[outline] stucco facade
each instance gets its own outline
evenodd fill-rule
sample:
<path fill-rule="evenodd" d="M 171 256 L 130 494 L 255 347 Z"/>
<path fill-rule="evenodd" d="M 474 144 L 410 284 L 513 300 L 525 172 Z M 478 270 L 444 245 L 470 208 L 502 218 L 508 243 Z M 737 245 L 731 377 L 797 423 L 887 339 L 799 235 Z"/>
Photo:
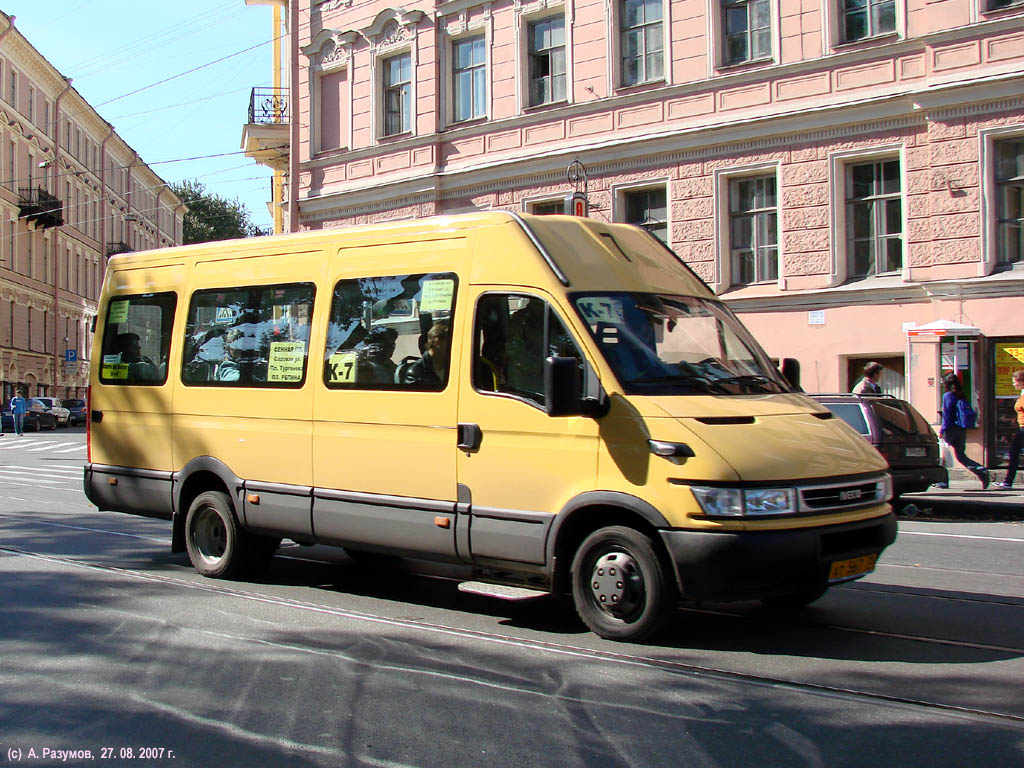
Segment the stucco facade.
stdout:
<path fill-rule="evenodd" d="M 735 309 L 773 356 L 799 358 L 807 391 L 848 391 L 865 361 L 878 358 L 887 368 L 883 383 L 936 422 L 942 372 L 958 370 L 983 417 L 970 452 L 997 467 L 1008 385 L 1007 368 L 1024 367 L 1024 271 L 1021 230 L 1024 177 L 1024 3 L 1017 0 L 873 0 L 860 5 L 832 0 L 566 0 L 461 0 L 396 7 L 382 1 L 290 0 L 290 112 L 293 173 L 287 188 L 293 229 L 315 229 L 385 219 L 484 209 L 550 212 L 573 190 L 565 171 L 574 159 L 585 165 L 591 217 L 642 224 L 660 236 Z M 916 329 L 939 322 L 936 333 Z"/>
<path fill-rule="evenodd" d="M 18 30 L 15 19 L 0 12 L 0 225 L 0 378 L 5 402 L 18 387 L 30 396 L 83 397 L 87 386 L 91 347 L 91 327 L 107 258 L 117 252 L 180 244 L 184 206 L 165 184 L 118 135 Z"/>

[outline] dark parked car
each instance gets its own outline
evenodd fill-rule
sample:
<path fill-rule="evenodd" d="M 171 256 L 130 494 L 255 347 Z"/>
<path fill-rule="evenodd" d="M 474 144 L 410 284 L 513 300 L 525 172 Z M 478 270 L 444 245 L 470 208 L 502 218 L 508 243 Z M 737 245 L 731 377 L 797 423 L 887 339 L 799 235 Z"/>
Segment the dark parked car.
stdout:
<path fill-rule="evenodd" d="M 852 427 L 877 449 L 889 463 L 894 485 L 894 498 L 902 494 L 924 491 L 934 483 L 948 483 L 948 471 L 941 465 L 937 435 L 922 415 L 907 401 L 886 395 L 813 394 L 809 395 L 825 406 Z"/>
<path fill-rule="evenodd" d="M 66 399 L 61 402 L 70 412 L 69 424 L 73 426 L 86 423 L 86 401 L 83 399 Z"/>
<path fill-rule="evenodd" d="M 53 430 L 57 429 L 57 419 L 44 402 L 35 398 L 27 398 L 27 406 L 23 426 L 24 431 L 38 431 L 42 429 Z M 3 404 L 2 417 L 3 432 L 14 432 L 14 421 L 9 401 Z"/>

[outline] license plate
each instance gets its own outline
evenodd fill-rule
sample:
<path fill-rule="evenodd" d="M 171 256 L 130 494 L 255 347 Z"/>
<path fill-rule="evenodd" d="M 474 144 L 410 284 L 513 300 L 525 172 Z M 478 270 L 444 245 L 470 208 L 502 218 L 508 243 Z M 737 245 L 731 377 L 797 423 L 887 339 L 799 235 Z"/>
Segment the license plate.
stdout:
<path fill-rule="evenodd" d="M 878 555 L 873 554 L 845 560 L 833 562 L 830 567 L 829 578 L 830 582 L 846 580 L 869 573 L 874 570 Z"/>
<path fill-rule="evenodd" d="M 907 447 L 905 455 L 908 457 L 927 457 L 927 448 L 923 447 Z"/>

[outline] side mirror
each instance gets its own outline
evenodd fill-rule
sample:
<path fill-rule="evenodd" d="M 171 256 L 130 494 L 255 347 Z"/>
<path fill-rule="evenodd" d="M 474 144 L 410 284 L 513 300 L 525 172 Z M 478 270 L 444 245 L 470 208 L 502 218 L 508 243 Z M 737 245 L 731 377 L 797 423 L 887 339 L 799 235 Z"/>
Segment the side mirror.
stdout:
<path fill-rule="evenodd" d="M 544 364 L 544 387 L 545 411 L 550 416 L 578 416 L 584 414 L 583 400 L 580 394 L 580 374 L 578 361 L 571 357 L 547 357 Z"/>
<path fill-rule="evenodd" d="M 793 358 L 783 358 L 781 362 L 781 373 L 795 391 L 799 392 L 803 391 L 800 385 L 800 365 L 799 361 Z"/>

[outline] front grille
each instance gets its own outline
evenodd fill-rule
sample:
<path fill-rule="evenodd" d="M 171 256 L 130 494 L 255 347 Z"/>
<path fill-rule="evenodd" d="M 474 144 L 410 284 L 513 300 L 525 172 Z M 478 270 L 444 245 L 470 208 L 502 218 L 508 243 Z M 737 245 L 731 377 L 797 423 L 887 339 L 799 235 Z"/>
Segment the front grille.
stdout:
<path fill-rule="evenodd" d="M 843 511 L 874 505 L 884 502 L 885 483 L 882 478 L 866 481 L 858 481 L 847 483 L 818 486 L 805 486 L 798 488 L 800 499 L 800 509 L 804 512 Z"/>

